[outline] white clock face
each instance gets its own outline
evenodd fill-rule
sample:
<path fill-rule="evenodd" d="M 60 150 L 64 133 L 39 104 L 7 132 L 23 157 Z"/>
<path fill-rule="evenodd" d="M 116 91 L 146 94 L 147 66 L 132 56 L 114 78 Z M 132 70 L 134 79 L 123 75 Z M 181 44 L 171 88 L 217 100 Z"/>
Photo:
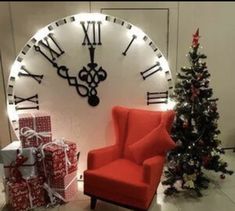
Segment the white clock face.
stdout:
<path fill-rule="evenodd" d="M 111 114 L 112 107 L 117 105 L 154 110 L 160 110 L 165 109 L 172 87 L 171 73 L 164 57 L 152 40 L 138 28 L 123 20 L 108 15 L 91 13 L 70 16 L 54 22 L 42 29 L 30 39 L 22 49 L 12 66 L 8 86 L 8 114 L 15 132 L 19 137 L 18 122 L 18 114 L 22 113 L 43 112 L 49 113 L 51 117 L 53 138 L 63 137 L 77 143 L 81 154 L 79 168 L 80 173 L 86 168 L 86 157 L 89 150 L 114 143 Z"/>

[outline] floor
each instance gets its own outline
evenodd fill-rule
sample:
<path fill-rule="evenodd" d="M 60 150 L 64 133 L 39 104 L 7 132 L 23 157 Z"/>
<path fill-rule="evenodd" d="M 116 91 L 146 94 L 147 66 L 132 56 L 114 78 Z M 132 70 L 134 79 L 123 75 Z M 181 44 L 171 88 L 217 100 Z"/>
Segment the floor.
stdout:
<path fill-rule="evenodd" d="M 220 211 L 224 210 L 229 211 L 235 211 L 235 174 L 231 176 L 227 176 L 224 180 L 220 179 L 219 174 L 212 172 L 205 173 L 211 178 L 211 181 L 209 189 L 203 191 L 203 197 L 198 199 L 187 197 L 182 195 L 167 197 L 163 194 L 164 188 L 161 184 L 160 186 L 159 184 L 158 193 L 153 202 L 149 211 Z M 45 210 L 50 211 L 89 211 L 89 198 L 83 195 L 82 190 L 83 185 L 82 182 L 78 182 L 79 193 L 76 200 L 65 205 L 52 208 L 40 208 L 35 211 L 41 211 Z M 116 206 L 98 200 L 97 204 L 96 211 L 129 211 L 126 209 Z M 235 153 L 229 150 L 228 149 L 223 157 L 224 160 L 227 161 L 230 168 L 235 171 Z M 3 186 L 0 182 L 0 207 L 2 211 L 7 211 L 10 210 L 6 207 L 4 197 Z"/>

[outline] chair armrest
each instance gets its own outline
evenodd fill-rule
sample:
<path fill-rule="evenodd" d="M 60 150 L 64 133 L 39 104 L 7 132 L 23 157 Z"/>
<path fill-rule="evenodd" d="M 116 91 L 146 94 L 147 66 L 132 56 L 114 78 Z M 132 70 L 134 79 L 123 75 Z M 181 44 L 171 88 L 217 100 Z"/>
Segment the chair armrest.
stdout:
<path fill-rule="evenodd" d="M 90 151 L 88 154 L 88 170 L 91 170 L 96 169 L 111 162 L 119 157 L 119 149 L 118 145 L 113 145 L 111 146 L 102 148 Z"/>
<path fill-rule="evenodd" d="M 160 180 L 162 174 L 165 161 L 165 156 L 163 155 L 159 155 L 146 159 L 143 163 L 143 178 L 144 182 L 152 186 L 158 185 L 157 184 L 161 181 Z"/>

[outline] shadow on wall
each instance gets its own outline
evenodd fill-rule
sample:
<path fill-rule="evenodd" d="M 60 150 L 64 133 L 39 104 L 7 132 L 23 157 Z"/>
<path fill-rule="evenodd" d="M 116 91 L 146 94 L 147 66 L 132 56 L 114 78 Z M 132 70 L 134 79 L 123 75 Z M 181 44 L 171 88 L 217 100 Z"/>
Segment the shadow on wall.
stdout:
<path fill-rule="evenodd" d="M 231 145 L 224 147 L 225 149 L 228 148 L 234 148 L 235 150 L 235 128 L 231 129 L 227 131 L 226 132 L 226 139 L 228 140 L 232 140 L 230 141 Z M 223 145 L 223 140 L 219 138 L 219 141 L 220 139 Z"/>

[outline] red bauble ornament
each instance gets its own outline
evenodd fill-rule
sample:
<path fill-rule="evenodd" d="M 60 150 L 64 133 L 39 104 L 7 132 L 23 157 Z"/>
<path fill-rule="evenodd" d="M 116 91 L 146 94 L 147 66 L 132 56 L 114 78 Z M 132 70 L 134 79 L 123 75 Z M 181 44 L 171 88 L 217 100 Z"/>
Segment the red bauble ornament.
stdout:
<path fill-rule="evenodd" d="M 196 88 L 192 85 L 191 87 L 192 97 L 191 95 L 191 99 L 193 102 L 195 98 L 200 94 L 200 90 Z"/>
<path fill-rule="evenodd" d="M 211 157 L 209 156 L 204 156 L 202 159 L 202 163 L 204 167 L 207 167 L 211 159 Z"/>

